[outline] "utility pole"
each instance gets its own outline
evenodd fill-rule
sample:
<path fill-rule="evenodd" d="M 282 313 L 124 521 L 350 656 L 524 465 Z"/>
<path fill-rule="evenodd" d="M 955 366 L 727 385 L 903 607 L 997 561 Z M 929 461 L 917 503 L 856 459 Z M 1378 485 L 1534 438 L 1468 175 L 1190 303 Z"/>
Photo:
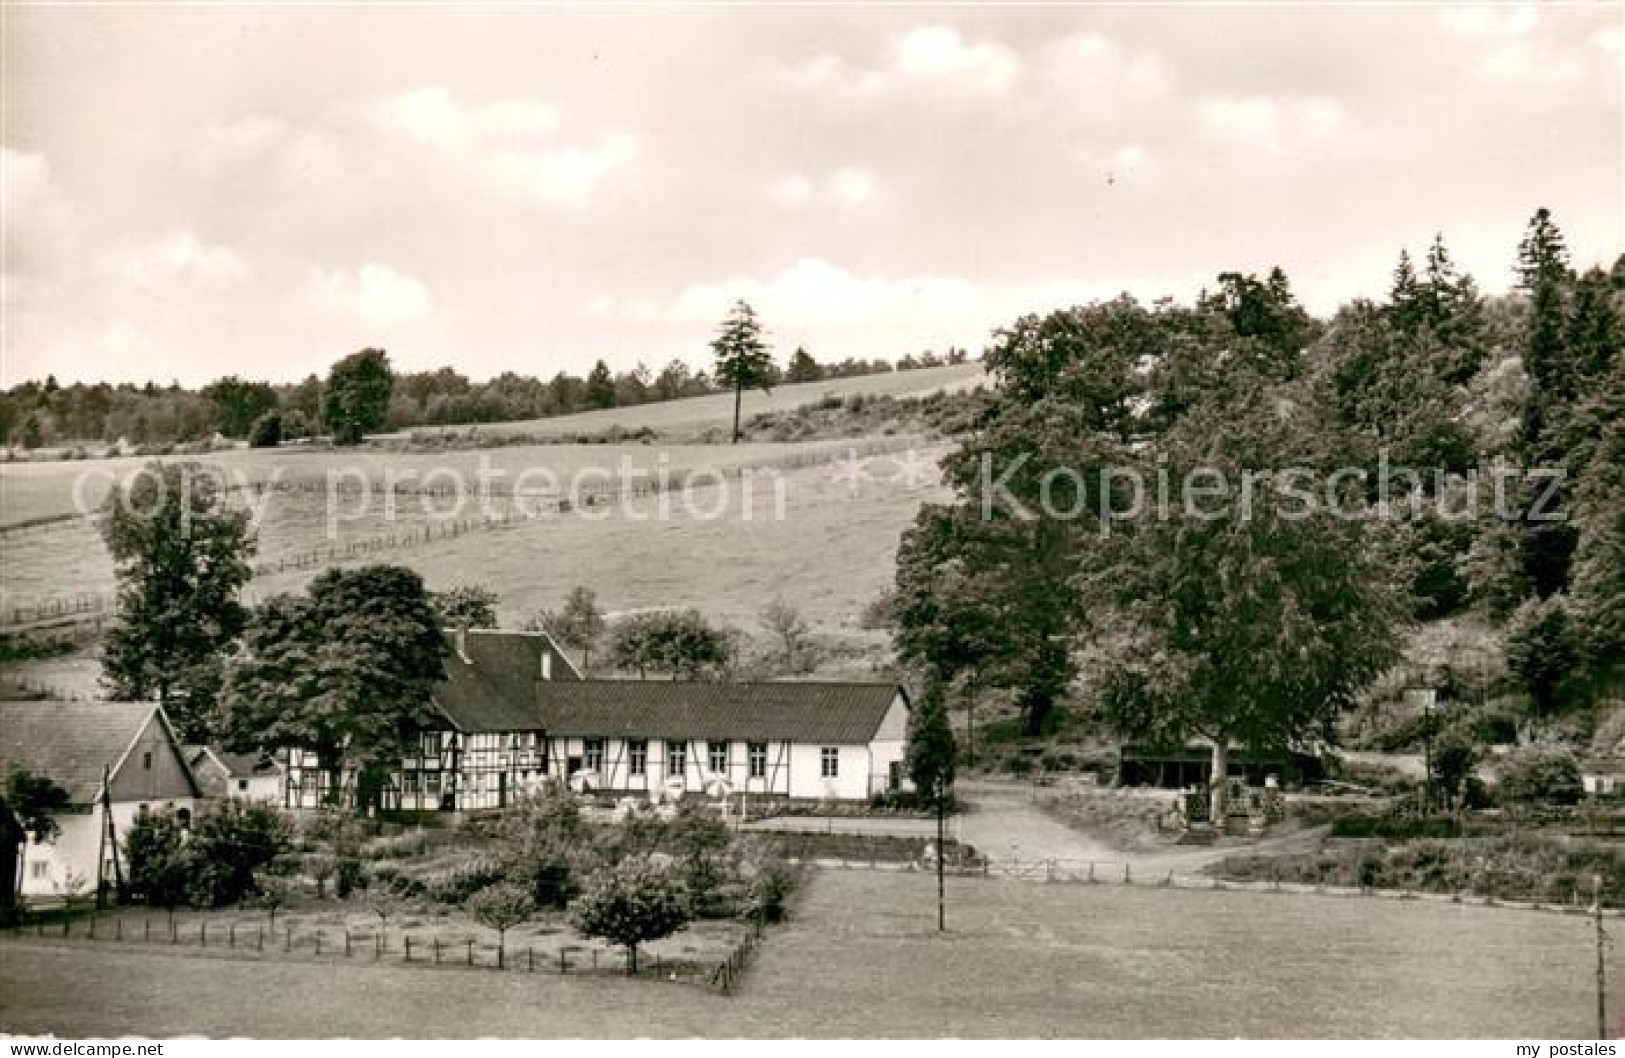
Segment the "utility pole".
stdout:
<path fill-rule="evenodd" d="M 947 934 L 947 883 L 941 880 L 946 872 L 947 850 L 942 845 L 942 817 L 946 811 L 947 790 L 942 790 L 940 782 L 936 794 L 936 931 Z"/>
<path fill-rule="evenodd" d="M 1594 899 L 1593 904 L 1593 913 L 1595 928 L 1596 968 L 1597 1036 L 1598 1040 L 1607 1039 L 1605 946 L 1606 935 L 1603 926 L 1601 895 L 1601 874 L 1593 874 Z"/>

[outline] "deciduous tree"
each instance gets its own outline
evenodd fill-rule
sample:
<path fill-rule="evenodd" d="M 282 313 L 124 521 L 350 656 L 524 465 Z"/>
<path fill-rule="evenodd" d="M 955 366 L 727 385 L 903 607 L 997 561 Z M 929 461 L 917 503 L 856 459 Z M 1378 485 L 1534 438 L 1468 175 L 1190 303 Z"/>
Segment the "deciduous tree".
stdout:
<path fill-rule="evenodd" d="M 109 495 L 101 519 L 101 532 L 115 561 L 119 583 L 118 614 L 102 645 L 104 681 L 113 697 L 132 700 L 155 698 L 162 703 L 184 740 L 207 741 L 211 733 L 211 712 L 217 695 L 224 652 L 244 628 L 245 612 L 236 595 L 253 574 L 248 562 L 255 548 L 247 511 L 228 509 L 218 475 L 195 463 L 153 463 Z"/>
<path fill-rule="evenodd" d="M 315 752 L 323 768 L 343 776 L 354 770 L 358 776 L 357 807 L 374 800 L 381 769 L 395 767 L 406 744 L 421 730 L 440 722 L 432 704 L 433 687 L 444 678 L 443 660 L 449 651 L 439 621 L 418 574 L 401 566 L 375 565 L 352 569 L 332 569 L 316 577 L 305 596 L 279 595 L 258 607 L 244 634 L 241 648 L 228 666 L 223 701 L 226 728 L 236 745 L 266 747 L 300 747 Z M 339 783 L 331 784 L 337 798 Z"/>
<path fill-rule="evenodd" d="M 681 885 L 669 872 L 655 866 L 646 859 L 633 858 L 591 875 L 573 910 L 573 922 L 582 935 L 600 938 L 625 947 L 628 953 L 628 974 L 637 974 L 639 947 L 683 929 L 689 920 L 688 904 Z"/>
<path fill-rule="evenodd" d="M 430 597 L 435 610 L 444 627 L 451 628 L 461 627 L 491 629 L 498 627 L 496 608 L 499 600 L 497 593 L 482 585 L 463 585 L 441 592 L 433 592 Z"/>
<path fill-rule="evenodd" d="M 696 609 L 657 611 L 635 614 L 616 622 L 610 631 L 609 655 L 612 664 L 620 669 L 638 672 L 641 678 L 650 672 L 667 673 L 674 679 L 692 679 L 726 664 L 729 658 L 727 636 L 709 624 Z"/>
<path fill-rule="evenodd" d="M 367 432 L 374 431 L 385 425 L 395 378 L 386 351 L 368 348 L 334 363 L 321 395 L 321 416 L 323 423 L 337 445 L 357 445 Z"/>
<path fill-rule="evenodd" d="M 1366 541 L 1363 518 L 1305 509 L 1301 500 L 1283 492 L 1282 468 L 1319 466 L 1321 436 L 1260 388 L 1241 404 L 1214 403 L 1187 416 L 1158 452 L 1175 482 L 1221 474 L 1226 489 L 1222 504 L 1183 497 L 1159 513 L 1124 524 L 1083 560 L 1077 582 L 1095 627 L 1113 632 L 1102 640 L 1102 705 L 1105 719 L 1125 735 L 1168 745 L 1199 736 L 1212 742 L 1213 819 L 1224 820 L 1229 748 L 1235 741 L 1259 749 L 1281 749 L 1331 732 L 1332 722 L 1363 686 L 1397 658 L 1396 630 L 1403 620 L 1401 597 Z M 1237 491 L 1244 473 L 1253 474 L 1252 498 L 1244 512 Z"/>
<path fill-rule="evenodd" d="M 505 965 L 504 949 L 506 932 L 530 919 L 535 913 L 536 907 L 530 893 L 520 886 L 507 883 L 500 883 L 476 891 L 466 902 L 465 907 L 472 917 L 482 925 L 498 932 L 498 967 Z"/>

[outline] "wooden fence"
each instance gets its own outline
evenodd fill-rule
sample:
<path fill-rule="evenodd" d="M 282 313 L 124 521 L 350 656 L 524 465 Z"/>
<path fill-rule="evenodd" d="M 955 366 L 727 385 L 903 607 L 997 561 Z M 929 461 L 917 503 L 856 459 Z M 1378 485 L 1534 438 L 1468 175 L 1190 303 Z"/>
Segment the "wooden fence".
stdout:
<path fill-rule="evenodd" d="M 12 933 L 54 939 L 191 948 L 256 956 L 337 959 L 416 966 L 491 970 L 562 975 L 634 976 L 707 986 L 717 969 L 693 960 L 675 960 L 651 954 L 641 958 L 636 975 L 630 975 L 624 951 L 570 945 L 554 949 L 483 945 L 471 939 L 449 940 L 436 935 L 374 933 L 272 926 L 268 923 L 217 922 L 204 915 L 190 920 L 180 917 L 134 916 L 121 912 L 75 914 L 60 912 L 50 914 L 34 913 L 13 923 Z M 743 943 L 755 944 L 756 930 L 751 930 Z M 737 947 L 725 962 L 738 956 Z"/>

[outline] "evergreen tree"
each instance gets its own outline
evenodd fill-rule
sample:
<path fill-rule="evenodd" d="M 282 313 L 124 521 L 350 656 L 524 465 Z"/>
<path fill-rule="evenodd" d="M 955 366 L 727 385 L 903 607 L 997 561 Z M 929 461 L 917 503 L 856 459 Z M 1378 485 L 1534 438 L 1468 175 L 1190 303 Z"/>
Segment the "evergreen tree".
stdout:
<path fill-rule="evenodd" d="M 812 382 L 820 380 L 823 376 L 822 369 L 816 360 L 803 348 L 798 346 L 792 355 L 784 379 L 790 383 Z"/>
<path fill-rule="evenodd" d="M 733 390 L 735 396 L 732 438 L 734 443 L 739 442 L 742 395 L 747 388 L 770 389 L 772 378 L 772 357 L 762 335 L 761 326 L 753 308 L 746 301 L 738 300 L 720 326 L 718 335 L 711 344 L 715 359 L 715 376 L 719 384 Z"/>
<path fill-rule="evenodd" d="M 245 626 L 245 612 L 236 595 L 253 574 L 248 563 L 255 547 L 246 510 L 227 510 L 217 475 L 194 463 L 151 463 L 125 488 L 112 489 L 102 513 L 101 531 L 116 564 L 119 583 L 118 614 L 102 645 L 104 679 L 113 697 L 133 700 L 155 698 L 163 704 L 184 740 L 207 741 L 225 651 Z"/>
<path fill-rule="evenodd" d="M 1420 287 L 1408 250 L 1402 249 L 1394 273 L 1389 296 L 1389 314 L 1396 327 L 1404 331 L 1413 332 L 1421 322 Z"/>
<path fill-rule="evenodd" d="M 1578 486 L 1577 515 L 1579 530 L 1572 572 L 1572 596 L 1575 612 L 1583 630 L 1589 668 L 1604 686 L 1625 671 L 1625 363 L 1621 363 L 1609 377 L 1613 394 L 1612 419 Z"/>
<path fill-rule="evenodd" d="M 613 377 L 607 365 L 603 360 L 598 360 L 587 377 L 585 388 L 585 397 L 589 406 L 596 409 L 606 409 L 616 406 L 617 395 Z"/>
<path fill-rule="evenodd" d="M 1547 209 L 1541 208 L 1533 215 L 1518 251 L 1517 277 L 1520 287 L 1531 295 L 1531 312 L 1524 364 L 1531 378 L 1533 389 L 1525 418 L 1524 441 L 1529 457 L 1538 461 L 1546 451 L 1544 432 L 1551 419 L 1575 395 L 1577 380 L 1572 361 L 1567 354 L 1565 338 L 1565 292 L 1570 276 L 1567 251 L 1563 237 Z"/>

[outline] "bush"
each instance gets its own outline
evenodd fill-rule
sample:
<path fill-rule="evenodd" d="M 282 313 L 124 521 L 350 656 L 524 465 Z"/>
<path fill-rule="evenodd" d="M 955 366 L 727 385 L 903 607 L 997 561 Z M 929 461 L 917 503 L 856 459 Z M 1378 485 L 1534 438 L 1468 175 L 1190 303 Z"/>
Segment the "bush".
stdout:
<path fill-rule="evenodd" d="M 761 864 L 751 882 L 750 888 L 751 912 L 760 922 L 779 923 L 785 918 L 789 895 L 795 886 L 795 875 L 787 863 L 775 858 Z"/>
<path fill-rule="evenodd" d="M 290 848 L 292 831 L 288 818 L 279 810 L 269 805 L 227 800 L 198 817 L 186 851 L 194 864 L 195 873 L 189 887 L 194 904 L 217 907 L 234 903 L 258 891 L 254 873 L 271 863 Z"/>
<path fill-rule="evenodd" d="M 1532 747 L 1510 756 L 1500 770 L 1499 795 L 1503 801 L 1520 804 L 1549 804 L 1576 805 L 1583 797 L 1583 785 L 1579 764 L 1572 753 L 1560 747 Z"/>
<path fill-rule="evenodd" d="M 256 448 L 274 448 L 280 445 L 283 434 L 282 415 L 274 409 L 264 413 L 253 423 L 250 434 L 250 446 Z"/>
<path fill-rule="evenodd" d="M 481 860 L 473 863 L 457 867 L 441 877 L 424 880 L 427 895 L 435 902 L 451 906 L 461 906 L 476 892 L 504 881 L 507 876 L 507 868 L 502 864 L 493 860 Z"/>
<path fill-rule="evenodd" d="M 172 813 L 140 813 L 130 825 L 125 840 L 125 854 L 127 869 L 126 894 L 151 906 L 173 907 L 186 901 L 189 866 L 183 844 L 183 832 Z"/>
<path fill-rule="evenodd" d="M 645 860 L 629 860 L 591 875 L 573 913 L 573 923 L 584 936 L 600 938 L 627 947 L 629 975 L 637 973 L 637 954 L 640 945 L 669 935 L 683 928 L 689 920 L 688 901 L 681 885 L 674 877 Z"/>

